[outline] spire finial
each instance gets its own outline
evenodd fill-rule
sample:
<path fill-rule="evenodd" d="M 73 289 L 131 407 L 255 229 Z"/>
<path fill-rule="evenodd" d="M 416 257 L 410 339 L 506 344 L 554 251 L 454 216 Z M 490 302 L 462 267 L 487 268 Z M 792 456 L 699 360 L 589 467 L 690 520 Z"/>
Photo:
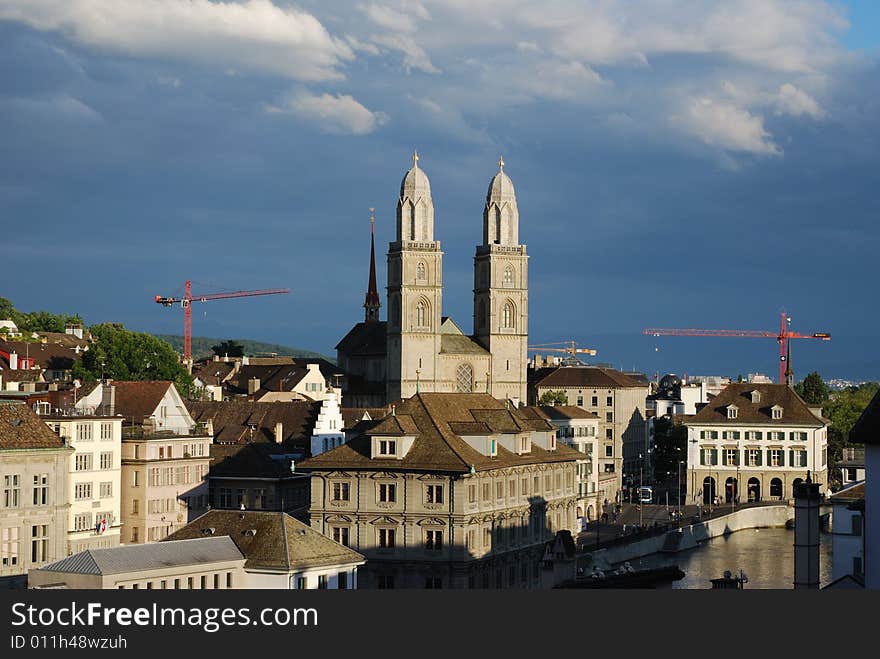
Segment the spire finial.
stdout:
<path fill-rule="evenodd" d="M 370 210 L 371 233 L 374 233 L 374 227 L 375 223 L 374 210 L 376 210 L 372 207 L 368 210 Z"/>
<path fill-rule="evenodd" d="M 499 167 L 499 171 L 503 172 L 503 168 L 505 164 L 503 158 L 503 156 L 500 156 L 498 163 Z"/>
<path fill-rule="evenodd" d="M 419 156 L 417 150 L 414 150 L 413 155 L 413 166 L 414 168 L 418 168 L 418 164 Z"/>

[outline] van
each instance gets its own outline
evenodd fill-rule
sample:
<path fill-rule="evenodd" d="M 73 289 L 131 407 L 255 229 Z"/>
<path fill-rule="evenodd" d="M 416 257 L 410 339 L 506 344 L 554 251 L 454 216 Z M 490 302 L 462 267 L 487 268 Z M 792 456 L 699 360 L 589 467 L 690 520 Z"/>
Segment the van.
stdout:
<path fill-rule="evenodd" d="M 653 492 L 652 487 L 648 486 L 640 486 L 637 491 L 638 499 L 639 503 L 653 503 Z"/>

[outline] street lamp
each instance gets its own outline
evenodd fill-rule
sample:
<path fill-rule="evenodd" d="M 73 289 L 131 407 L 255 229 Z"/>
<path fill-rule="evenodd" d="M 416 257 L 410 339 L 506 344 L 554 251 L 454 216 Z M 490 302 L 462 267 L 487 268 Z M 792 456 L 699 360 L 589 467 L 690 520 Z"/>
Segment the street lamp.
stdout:
<path fill-rule="evenodd" d="M 640 474 L 638 494 L 639 522 L 639 529 L 641 532 L 643 517 L 642 496 L 643 476 L 643 468 L 644 464 L 643 460 L 643 456 L 640 452 L 639 457 L 639 470 Z"/>

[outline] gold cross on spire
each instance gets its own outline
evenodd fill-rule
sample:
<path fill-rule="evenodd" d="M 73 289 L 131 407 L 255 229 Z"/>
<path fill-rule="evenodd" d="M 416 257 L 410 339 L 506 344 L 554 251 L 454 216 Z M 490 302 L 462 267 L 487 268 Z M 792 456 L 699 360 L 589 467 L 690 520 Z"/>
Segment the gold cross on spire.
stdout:
<path fill-rule="evenodd" d="M 376 210 L 372 207 L 368 210 L 370 210 L 370 214 L 371 232 L 374 232 L 374 223 L 375 225 L 374 210 Z"/>
<path fill-rule="evenodd" d="M 418 163 L 419 157 L 417 150 L 414 150 L 413 157 L 413 165 L 414 167 L 418 167 Z"/>
<path fill-rule="evenodd" d="M 503 168 L 505 164 L 503 160 L 503 156 L 502 155 L 499 159 L 498 163 L 499 167 L 499 171 L 502 171 L 503 173 Z"/>

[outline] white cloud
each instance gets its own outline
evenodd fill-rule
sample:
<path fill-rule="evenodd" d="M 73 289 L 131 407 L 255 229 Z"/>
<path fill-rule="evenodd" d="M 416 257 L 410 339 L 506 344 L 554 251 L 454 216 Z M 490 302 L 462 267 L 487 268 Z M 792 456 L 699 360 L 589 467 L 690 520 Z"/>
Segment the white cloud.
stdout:
<path fill-rule="evenodd" d="M 456 139 L 462 142 L 474 144 L 485 144 L 491 141 L 488 135 L 483 131 L 475 129 L 471 126 L 459 110 L 450 104 L 441 104 L 428 97 L 417 98 L 410 95 L 409 99 L 421 112 L 418 116 L 418 123 L 424 121 L 444 136 Z"/>
<path fill-rule="evenodd" d="M 412 69 L 417 69 L 427 73 L 440 73 L 439 69 L 434 66 L 424 49 L 419 46 L 411 36 L 400 34 L 389 34 L 385 35 L 373 35 L 370 40 L 379 46 L 383 46 L 390 50 L 397 51 L 403 54 L 403 65 L 408 72 Z"/>
<path fill-rule="evenodd" d="M 99 112 L 82 101 L 66 94 L 62 94 L 49 98 L 18 98 L 0 99 L 0 103 L 15 108 L 25 114 L 29 115 L 55 119 L 65 118 L 90 122 L 103 122 L 103 117 Z"/>
<path fill-rule="evenodd" d="M 685 132 L 697 137 L 707 144 L 727 151 L 767 155 L 780 155 L 781 151 L 773 142 L 770 136 L 764 128 L 762 117 L 753 115 L 748 111 L 731 104 L 717 101 L 706 97 L 692 99 L 683 112 L 672 117 L 672 123 Z"/>
<path fill-rule="evenodd" d="M 366 108 L 350 95 L 333 95 L 326 93 L 319 95 L 304 92 L 287 97 L 280 105 L 271 105 L 266 107 L 266 112 L 297 115 L 319 126 L 322 131 L 330 133 L 362 135 L 370 133 L 387 121 L 387 115 L 381 112 L 373 112 Z"/>
<path fill-rule="evenodd" d="M 785 83 L 780 88 L 777 97 L 777 114 L 789 114 L 793 116 L 800 116 L 805 114 L 815 119 L 820 119 L 824 117 L 825 113 L 820 107 L 818 103 L 809 94 L 789 83 Z"/>
<path fill-rule="evenodd" d="M 74 42 L 99 50 L 128 56 L 195 61 L 238 70 L 254 71 L 310 81 L 342 78 L 338 68 L 342 62 L 353 58 L 353 52 L 345 42 L 330 35 L 317 18 L 299 9 L 278 7 L 269 0 L 244 0 L 240 3 L 199 0 L 5 0 L 0 6 L 0 19 L 19 21 L 41 31 L 58 31 Z"/>
<path fill-rule="evenodd" d="M 368 5 L 360 5 L 358 8 L 375 24 L 386 29 L 394 31 L 411 33 L 415 31 L 416 27 L 415 19 L 410 15 L 383 5 L 372 3 Z"/>

